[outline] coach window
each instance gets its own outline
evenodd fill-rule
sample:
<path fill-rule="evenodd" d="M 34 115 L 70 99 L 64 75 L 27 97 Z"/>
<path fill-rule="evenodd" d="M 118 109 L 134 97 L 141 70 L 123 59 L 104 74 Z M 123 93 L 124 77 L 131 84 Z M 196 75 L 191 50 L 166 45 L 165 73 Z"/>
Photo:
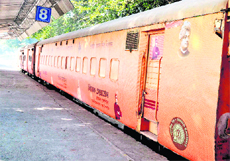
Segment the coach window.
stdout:
<path fill-rule="evenodd" d="M 68 45 L 68 39 L 66 42 L 66 45 Z"/>
<path fill-rule="evenodd" d="M 47 56 L 45 54 L 44 56 L 44 65 L 46 65 L 46 63 L 47 59 L 46 61 Z"/>
<path fill-rule="evenodd" d="M 51 56 L 49 56 L 49 66 L 51 66 Z"/>
<path fill-rule="evenodd" d="M 119 66 L 120 63 L 118 59 L 111 59 L 110 66 L 110 79 L 115 81 L 118 80 Z"/>
<path fill-rule="evenodd" d="M 96 63 L 96 58 L 94 57 L 92 57 L 90 61 L 90 75 L 94 76 L 96 73 L 96 66 L 97 68 Z"/>
<path fill-rule="evenodd" d="M 49 56 L 46 56 L 46 64 L 48 67 L 49 63 Z"/>
<path fill-rule="evenodd" d="M 49 58 L 48 65 L 49 66 L 51 66 L 51 56 L 47 57 Z"/>
<path fill-rule="evenodd" d="M 52 56 L 49 56 L 49 66 L 52 66 Z"/>
<path fill-rule="evenodd" d="M 54 64 L 54 59 L 52 55 L 51 57 L 51 65 L 53 68 Z"/>
<path fill-rule="evenodd" d="M 46 64 L 47 66 L 49 62 L 49 58 L 47 54 L 46 59 Z"/>
<path fill-rule="evenodd" d="M 47 66 L 49 66 L 50 58 L 49 60 L 50 56 L 47 56 Z"/>
<path fill-rule="evenodd" d="M 57 56 L 55 56 L 54 59 L 54 66 L 57 67 L 57 61 L 58 63 L 57 59 Z"/>
<path fill-rule="evenodd" d="M 74 64 L 75 62 L 74 57 L 71 57 L 70 64 L 70 70 L 73 71 L 74 69 Z"/>
<path fill-rule="evenodd" d="M 61 67 L 62 69 L 66 69 L 66 58 L 65 57 L 61 57 Z"/>
<path fill-rule="evenodd" d="M 89 58 L 85 57 L 83 59 L 83 66 L 82 73 L 86 74 L 88 69 L 88 59 Z"/>
<path fill-rule="evenodd" d="M 70 70 L 70 65 L 71 67 L 70 61 L 70 57 L 66 57 L 66 62 L 65 69 Z"/>
<path fill-rule="evenodd" d="M 78 57 L 76 59 L 75 71 L 78 72 L 80 72 L 81 68 L 80 70 L 81 64 L 81 59 L 82 58 Z"/>
<path fill-rule="evenodd" d="M 50 55 L 49 57 L 49 66 L 51 66 L 52 61 L 52 57 Z"/>
<path fill-rule="evenodd" d="M 56 64 L 57 58 L 58 57 L 54 56 L 54 67 L 58 66 L 56 65 L 57 63 Z"/>
<path fill-rule="evenodd" d="M 58 56 L 58 68 L 61 68 L 61 58 L 62 57 Z"/>
<path fill-rule="evenodd" d="M 53 59 L 52 61 L 53 57 L 54 56 L 50 56 L 50 65 L 52 68 Z"/>
<path fill-rule="evenodd" d="M 44 54 L 42 57 L 42 62 L 43 66 L 45 63 L 44 58 L 45 60 Z"/>
<path fill-rule="evenodd" d="M 52 65 L 54 67 L 55 62 L 54 58 L 56 57 L 52 56 L 51 55 L 52 61 L 51 67 Z"/>
<path fill-rule="evenodd" d="M 72 42 L 74 45 L 75 41 L 74 38 Z"/>
<path fill-rule="evenodd" d="M 99 76 L 103 78 L 105 78 L 106 72 L 106 66 L 107 62 L 105 58 L 101 58 L 100 60 L 99 67 Z"/>

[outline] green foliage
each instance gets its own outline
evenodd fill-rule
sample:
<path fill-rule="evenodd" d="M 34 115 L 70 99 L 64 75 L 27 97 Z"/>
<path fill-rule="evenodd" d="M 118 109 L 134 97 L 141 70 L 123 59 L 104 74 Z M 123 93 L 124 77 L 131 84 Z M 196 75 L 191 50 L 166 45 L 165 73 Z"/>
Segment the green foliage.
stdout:
<path fill-rule="evenodd" d="M 127 0 L 126 3 L 125 8 L 125 12 L 123 12 L 123 16 L 126 16 L 140 12 L 152 9 L 153 8 L 161 6 L 175 2 L 179 1 L 181 0 Z"/>
<path fill-rule="evenodd" d="M 115 19 L 133 14 L 154 8 L 159 6 L 164 5 L 175 2 L 181 0 L 71 0 L 75 8 L 71 11 L 56 20 L 52 19 L 54 21 L 50 24 L 36 33 L 31 36 L 39 40 L 45 39 L 73 31 L 91 26 L 108 21 Z"/>

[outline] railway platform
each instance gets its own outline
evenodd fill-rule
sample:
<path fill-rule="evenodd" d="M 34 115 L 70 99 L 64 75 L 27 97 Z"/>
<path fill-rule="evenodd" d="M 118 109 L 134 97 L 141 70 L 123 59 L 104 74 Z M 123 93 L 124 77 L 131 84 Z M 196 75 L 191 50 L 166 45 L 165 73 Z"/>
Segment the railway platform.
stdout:
<path fill-rule="evenodd" d="M 6 161 L 10 160 L 17 161 L 25 160 L 36 161 L 65 161 L 116 161 L 128 161 L 135 160 L 139 161 L 162 160 L 177 160 L 182 159 L 167 149 L 161 149 L 158 144 L 143 138 L 142 143 L 136 139 L 141 137 L 138 134 L 122 125 L 110 120 L 99 113 L 99 116 L 95 115 L 94 110 L 84 106 L 83 107 L 59 93 L 54 89 L 50 89 L 17 70 L 13 71 L 0 69 L 0 161 Z"/>

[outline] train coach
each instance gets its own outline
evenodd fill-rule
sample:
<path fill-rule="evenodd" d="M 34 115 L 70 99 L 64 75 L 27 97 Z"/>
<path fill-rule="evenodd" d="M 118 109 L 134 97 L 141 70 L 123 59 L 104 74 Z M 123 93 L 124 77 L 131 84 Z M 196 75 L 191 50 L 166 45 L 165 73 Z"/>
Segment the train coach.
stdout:
<path fill-rule="evenodd" d="M 19 61 L 20 59 L 20 64 L 19 66 L 22 71 L 22 72 L 26 72 L 29 75 L 33 77 L 35 76 L 35 58 L 36 44 L 38 43 L 35 43 L 31 44 L 27 46 L 21 48 L 20 50 Z"/>
<path fill-rule="evenodd" d="M 25 62 L 25 56 L 24 51 L 24 47 L 19 50 L 20 51 L 19 56 L 19 67 L 24 74 L 25 69 L 24 68 L 24 67 L 26 63 Z"/>
<path fill-rule="evenodd" d="M 190 160 L 219 160 L 230 159 L 230 93 L 230 61 L 228 52 L 229 42 L 229 31 L 228 0 L 184 0 L 175 3 L 101 24 L 41 41 L 31 46 L 31 61 L 34 61 L 33 71 L 31 74 L 47 82 L 96 109 L 117 120 L 180 155 Z"/>

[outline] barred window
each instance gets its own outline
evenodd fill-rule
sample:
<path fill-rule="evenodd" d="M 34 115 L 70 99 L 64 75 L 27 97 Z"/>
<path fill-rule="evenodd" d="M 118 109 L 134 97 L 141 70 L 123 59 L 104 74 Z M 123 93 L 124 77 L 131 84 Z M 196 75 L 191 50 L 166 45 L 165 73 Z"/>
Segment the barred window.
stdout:
<path fill-rule="evenodd" d="M 83 59 L 83 66 L 82 73 L 86 74 L 88 69 L 88 59 L 89 58 L 85 57 Z"/>
<path fill-rule="evenodd" d="M 100 60 L 99 69 L 99 76 L 103 78 L 105 78 L 106 74 L 106 70 L 107 60 L 105 58 L 101 58 Z"/>
<path fill-rule="evenodd" d="M 74 69 L 75 58 L 73 57 L 71 57 L 70 64 L 70 70 L 73 71 Z"/>
<path fill-rule="evenodd" d="M 75 71 L 78 72 L 80 72 L 81 68 L 81 59 L 82 58 L 78 57 L 76 59 Z"/>
<path fill-rule="evenodd" d="M 111 59 L 110 66 L 110 79 L 112 80 L 116 80 L 114 81 L 118 80 L 119 66 L 120 63 L 118 59 Z"/>
<path fill-rule="evenodd" d="M 93 77 L 96 73 L 96 71 L 97 65 L 96 67 L 97 62 L 96 64 L 96 59 L 94 56 L 92 59 L 91 57 L 90 66 L 90 73 Z"/>

